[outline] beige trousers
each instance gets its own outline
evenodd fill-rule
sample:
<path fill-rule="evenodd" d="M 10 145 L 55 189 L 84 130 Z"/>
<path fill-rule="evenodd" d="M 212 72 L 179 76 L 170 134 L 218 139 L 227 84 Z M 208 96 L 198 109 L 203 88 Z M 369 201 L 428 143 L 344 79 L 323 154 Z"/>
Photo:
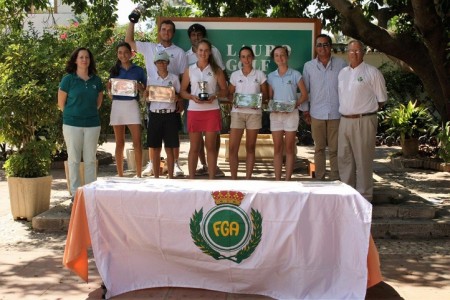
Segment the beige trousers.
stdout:
<path fill-rule="evenodd" d="M 339 174 L 337 157 L 338 147 L 338 135 L 340 119 L 330 120 L 322 120 L 311 117 L 311 125 L 312 137 L 314 141 L 315 150 L 314 154 L 315 172 L 316 178 L 319 180 L 325 180 L 326 162 L 326 148 L 328 145 L 328 150 L 330 165 L 330 180 L 339 180 Z"/>
<path fill-rule="evenodd" d="M 353 119 L 341 117 L 339 129 L 338 158 L 339 173 L 341 180 L 353 187 L 364 197 L 370 202 L 373 197 L 373 162 L 375 154 L 375 144 L 378 120 L 376 115 L 371 115 Z"/>

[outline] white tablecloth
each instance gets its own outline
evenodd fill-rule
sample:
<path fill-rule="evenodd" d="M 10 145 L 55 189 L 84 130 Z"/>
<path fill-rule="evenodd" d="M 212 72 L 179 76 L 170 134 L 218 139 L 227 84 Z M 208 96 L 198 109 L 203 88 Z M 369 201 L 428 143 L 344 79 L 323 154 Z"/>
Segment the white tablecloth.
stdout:
<path fill-rule="evenodd" d="M 162 179 L 136 180 L 112 180 L 98 181 L 83 188 L 90 235 L 97 268 L 108 290 L 107 297 L 138 289 L 169 286 L 200 288 L 235 293 L 259 294 L 282 299 L 364 299 L 367 285 L 367 261 L 370 233 L 372 206 L 351 187 L 340 183 L 313 183 L 258 181 L 246 181 L 166 180 Z M 251 256 L 238 263 L 225 259 L 219 261 L 204 253 L 194 244 L 190 231 L 190 221 L 195 212 L 202 210 L 204 214 L 216 206 L 210 192 L 220 190 L 242 191 L 245 196 L 240 206 L 249 216 L 253 208 L 262 215 L 262 238 Z"/>

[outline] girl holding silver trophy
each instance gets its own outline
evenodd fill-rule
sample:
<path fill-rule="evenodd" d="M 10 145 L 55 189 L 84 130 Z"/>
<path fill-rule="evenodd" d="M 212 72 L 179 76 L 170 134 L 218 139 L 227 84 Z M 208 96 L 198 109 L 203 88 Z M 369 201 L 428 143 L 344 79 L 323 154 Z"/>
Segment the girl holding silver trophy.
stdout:
<path fill-rule="evenodd" d="M 205 135 L 205 145 L 207 154 L 208 174 L 210 180 L 215 178 L 217 160 L 216 143 L 217 134 L 221 129 L 221 115 L 218 98 L 222 98 L 228 96 L 227 84 L 223 70 L 217 65 L 212 54 L 212 45 L 208 40 L 204 39 L 199 42 L 197 52 L 198 61 L 187 69 L 184 73 L 182 79 L 180 96 L 184 99 L 189 99 L 187 124 L 190 142 L 190 148 L 188 158 L 189 178 L 194 179 L 201 145 L 202 133 Z M 188 92 L 189 85 L 191 91 Z"/>
<path fill-rule="evenodd" d="M 267 100 L 268 95 L 267 78 L 263 71 L 252 68 L 255 56 L 252 48 L 248 46 L 243 46 L 239 52 L 239 57 L 242 68 L 232 73 L 230 78 L 229 93 L 229 98 L 233 103 L 231 114 L 229 157 L 229 162 L 232 179 L 237 179 L 237 175 L 239 162 L 238 154 L 241 141 L 244 131 L 246 132 L 246 179 L 251 179 L 255 160 L 255 156 L 256 142 L 259 130 L 262 126 L 262 104 L 263 100 Z"/>

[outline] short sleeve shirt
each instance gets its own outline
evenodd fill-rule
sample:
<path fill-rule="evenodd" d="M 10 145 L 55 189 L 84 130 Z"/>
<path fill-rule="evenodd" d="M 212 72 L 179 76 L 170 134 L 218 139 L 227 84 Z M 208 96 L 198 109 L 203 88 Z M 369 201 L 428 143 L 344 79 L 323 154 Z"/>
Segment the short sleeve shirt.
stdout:
<path fill-rule="evenodd" d="M 116 76 L 110 78 L 117 78 L 122 79 L 135 80 L 140 83 L 142 83 L 146 86 L 147 78 L 144 69 L 134 64 L 132 64 L 130 68 L 127 70 L 122 67 L 119 68 L 119 74 Z M 126 96 L 118 96 L 114 95 L 112 100 L 120 100 L 124 101 L 131 100 L 138 100 L 139 95 L 134 97 Z"/>
<path fill-rule="evenodd" d="M 355 68 L 349 66 L 342 69 L 339 74 L 338 78 L 339 92 L 339 100 L 340 104 L 339 111 L 342 115 L 347 115 L 369 113 L 378 111 L 378 102 L 385 102 L 387 99 L 387 92 L 384 78 L 381 72 L 376 68 L 363 62 Z"/>
<path fill-rule="evenodd" d="M 297 95 L 298 83 L 301 80 L 302 76 L 300 72 L 289 67 L 287 71 L 283 76 L 279 76 L 278 69 L 272 72 L 268 76 L 268 83 L 271 87 L 273 91 L 273 99 L 279 102 L 287 102 L 292 100 L 296 100 L 298 99 Z"/>
<path fill-rule="evenodd" d="M 256 94 L 261 92 L 261 86 L 267 79 L 266 75 L 262 71 L 253 69 L 246 77 L 242 72 L 242 70 L 238 70 L 232 73 L 230 77 L 230 82 L 235 88 L 235 93 L 250 94 Z M 232 112 L 237 112 L 253 114 L 262 114 L 262 111 L 260 109 L 256 110 L 257 109 L 243 108 L 237 108 L 233 106 Z"/>
<path fill-rule="evenodd" d="M 67 93 L 66 103 L 63 112 L 63 124 L 78 127 L 95 127 L 100 126 L 100 120 L 97 105 L 98 94 L 103 91 L 103 85 L 101 79 L 96 75 L 91 75 L 88 80 L 84 80 L 74 73 L 71 73 L 64 76 L 60 82 L 59 89 Z"/>
<path fill-rule="evenodd" d="M 170 61 L 168 67 L 168 72 L 178 76 L 184 73 L 184 72 L 187 67 L 187 59 L 184 50 L 177 46 L 173 44 L 166 48 L 162 44 L 158 44 L 149 42 L 144 42 L 136 41 L 136 47 L 138 52 L 143 54 L 145 62 L 147 72 L 147 76 L 153 77 L 157 77 L 157 69 L 155 65 L 153 60 L 156 53 L 161 51 L 165 51 L 170 57 Z"/>
<path fill-rule="evenodd" d="M 213 46 L 211 52 L 212 50 L 212 54 L 217 65 L 223 70 L 225 70 L 225 65 L 224 67 L 222 56 L 220 52 L 217 48 Z M 198 61 L 197 54 L 193 52 L 192 47 L 186 52 L 188 66 L 190 66 L 197 62 Z"/>
<path fill-rule="evenodd" d="M 155 78 L 150 78 L 148 82 L 148 86 L 149 85 L 168 86 L 169 87 L 173 86 L 177 94 L 180 90 L 180 82 L 178 76 L 170 73 L 164 78 L 160 77 L 159 75 Z M 176 108 L 176 103 L 162 102 L 152 101 L 150 104 L 150 110 L 154 110 L 165 109 L 175 110 Z"/>

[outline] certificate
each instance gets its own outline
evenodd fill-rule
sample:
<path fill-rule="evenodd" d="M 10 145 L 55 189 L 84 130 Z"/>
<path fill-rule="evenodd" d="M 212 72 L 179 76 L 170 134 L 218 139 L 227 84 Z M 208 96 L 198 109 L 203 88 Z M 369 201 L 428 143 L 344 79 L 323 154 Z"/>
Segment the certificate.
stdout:
<path fill-rule="evenodd" d="M 112 95 L 117 96 L 124 96 L 135 97 L 138 95 L 137 86 L 137 82 L 138 81 L 134 80 L 112 78 L 110 79 L 111 85 L 111 91 Z"/>
<path fill-rule="evenodd" d="M 176 99 L 175 90 L 173 86 L 163 86 L 151 85 L 147 87 L 148 91 L 148 96 L 146 100 L 149 102 L 155 101 L 160 102 L 167 102 L 171 103 L 175 102 Z"/>

